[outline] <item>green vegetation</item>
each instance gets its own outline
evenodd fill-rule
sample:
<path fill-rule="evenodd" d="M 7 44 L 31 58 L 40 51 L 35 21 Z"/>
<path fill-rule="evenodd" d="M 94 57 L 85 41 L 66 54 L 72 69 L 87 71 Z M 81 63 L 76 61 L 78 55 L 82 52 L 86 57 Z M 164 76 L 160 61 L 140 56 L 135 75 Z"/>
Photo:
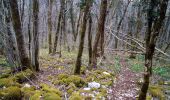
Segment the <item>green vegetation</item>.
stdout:
<path fill-rule="evenodd" d="M 62 96 L 62 92 L 59 90 L 55 88 L 51 87 L 46 84 L 40 84 L 41 88 L 42 86 L 42 91 L 45 91 L 47 93 L 54 93 L 60 96 Z"/>
<path fill-rule="evenodd" d="M 162 89 L 164 88 L 158 85 L 152 85 L 148 88 L 150 89 L 148 90 L 150 94 L 154 97 L 157 97 L 161 100 L 165 100 L 165 96 L 163 92 L 164 89 Z"/>
<path fill-rule="evenodd" d="M 67 86 L 71 83 L 75 84 L 76 87 L 81 87 L 87 84 L 86 83 L 80 76 L 72 75 L 70 75 L 70 76 L 66 74 L 61 74 L 59 75 L 58 76 L 56 80 L 58 80 L 53 82 L 53 83 L 58 84 L 56 83 L 61 84 L 63 84 L 67 85 Z"/>
<path fill-rule="evenodd" d="M 79 93 L 75 92 L 77 93 L 73 93 L 70 97 L 69 99 L 72 100 L 82 100 L 83 99 L 83 95 L 82 97 Z"/>
<path fill-rule="evenodd" d="M 34 75 L 33 71 L 29 70 L 31 69 L 27 69 L 27 70 L 20 72 L 14 75 L 16 79 L 19 83 L 24 83 L 22 82 L 29 81 L 27 80 L 34 77 Z"/>
<path fill-rule="evenodd" d="M 47 93 L 45 94 L 44 95 L 44 100 L 62 100 L 60 96 L 58 94 L 52 93 Z"/>
<path fill-rule="evenodd" d="M 0 96 L 4 98 L 4 100 L 21 100 L 22 96 L 21 89 L 19 87 L 13 86 L 9 86 L 11 87 L 6 88 L 3 90 L 2 90 L 0 94 L 3 96 Z"/>

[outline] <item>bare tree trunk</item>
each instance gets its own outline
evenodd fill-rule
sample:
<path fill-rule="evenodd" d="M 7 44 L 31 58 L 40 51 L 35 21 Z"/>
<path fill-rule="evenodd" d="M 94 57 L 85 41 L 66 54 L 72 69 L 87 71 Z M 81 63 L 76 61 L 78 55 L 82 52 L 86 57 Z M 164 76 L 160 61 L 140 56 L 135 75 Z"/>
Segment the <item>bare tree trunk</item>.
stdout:
<path fill-rule="evenodd" d="M 53 53 L 54 55 L 56 52 L 56 51 L 58 40 L 59 33 L 61 30 L 60 31 L 62 17 L 63 15 L 63 8 L 64 6 L 62 2 L 64 1 L 61 0 L 60 2 L 61 6 L 60 7 L 60 11 L 58 19 L 58 23 L 57 30 L 55 36 L 54 44 Z"/>
<path fill-rule="evenodd" d="M 126 6 L 122 16 L 118 24 L 117 29 L 116 36 L 118 36 L 121 26 L 122 23 L 126 14 L 127 10 L 128 7 L 131 1 L 132 0 L 129 0 L 127 5 Z M 115 36 L 115 47 L 113 48 L 117 49 L 118 47 L 118 40 Z"/>
<path fill-rule="evenodd" d="M 76 39 L 75 25 L 74 16 L 75 18 L 73 8 L 73 2 L 74 1 L 70 0 L 70 16 L 72 28 L 72 31 L 74 43 L 75 43 Z"/>
<path fill-rule="evenodd" d="M 48 3 L 49 1 L 48 6 L 48 38 L 49 50 L 49 54 L 52 53 L 52 19 L 51 21 L 52 17 L 52 13 L 51 15 L 52 9 L 53 0 L 49 0 Z"/>
<path fill-rule="evenodd" d="M 29 59 L 27 54 L 26 51 L 24 37 L 22 33 L 21 23 L 19 13 L 18 7 L 17 0 L 10 0 L 10 9 L 11 7 L 13 25 L 16 36 L 17 44 L 19 52 L 20 59 L 21 61 L 21 65 L 23 70 L 26 69 L 26 68 L 31 66 L 30 61 L 30 59 Z"/>
<path fill-rule="evenodd" d="M 150 77 L 152 74 L 152 61 L 155 48 L 155 45 L 157 40 L 157 36 L 158 36 L 160 32 L 160 28 L 162 25 L 165 18 L 165 16 L 167 8 L 168 0 L 162 0 L 162 2 L 160 4 L 160 13 L 159 17 L 157 17 L 155 21 L 153 21 L 153 17 L 152 13 L 154 9 L 155 5 L 154 0 L 151 0 L 150 5 L 149 4 L 150 8 L 148 11 L 148 27 L 146 37 L 146 46 L 145 63 L 145 69 L 144 78 L 144 82 L 141 88 L 141 91 L 139 96 L 139 100 L 146 100 L 146 96 L 149 85 L 149 81 Z M 153 22 L 153 26 L 152 24 Z M 151 30 L 152 28 L 152 32 Z"/>
<path fill-rule="evenodd" d="M 39 8 L 39 4 L 38 0 L 34 0 L 33 3 L 33 33 L 32 37 L 33 35 L 32 39 L 33 37 L 32 51 L 32 62 L 33 68 L 35 71 L 39 71 L 39 39 L 38 26 L 38 22 L 39 22 L 38 18 Z"/>
<path fill-rule="evenodd" d="M 75 38 L 74 38 L 73 51 L 75 49 L 77 37 L 79 32 L 80 23 L 81 21 L 80 22 L 81 18 L 82 14 L 83 14 L 81 8 L 80 10 L 79 17 L 78 18 L 76 28 Z"/>
<path fill-rule="evenodd" d="M 84 41 L 86 29 L 87 19 L 88 21 L 88 15 L 91 4 L 91 0 L 87 1 L 85 1 L 84 13 L 83 18 L 81 29 L 81 35 L 80 40 L 79 49 L 77 57 L 77 59 L 75 67 L 74 74 L 80 74 L 81 64 L 81 59 L 83 51 Z"/>
<path fill-rule="evenodd" d="M 6 56 L 7 60 L 10 65 L 11 67 L 12 65 L 12 70 L 14 71 L 18 71 L 17 65 L 21 63 L 20 62 L 18 58 L 17 60 L 18 56 L 16 46 L 16 42 L 14 37 L 12 33 L 10 28 L 11 26 L 11 19 L 10 10 L 9 1 L 5 0 L 2 0 L 3 5 L 4 6 L 2 7 L 7 10 L 4 10 L 5 11 L 0 13 L 4 13 L 5 17 L 4 20 L 5 18 L 5 23 L 3 23 L 7 25 L 4 25 L 5 29 L 5 32 L 2 36 L 4 51 L 4 55 Z"/>
<path fill-rule="evenodd" d="M 92 27 L 92 18 L 90 14 L 89 15 L 89 21 L 88 34 L 88 44 L 89 58 L 89 65 L 91 65 L 92 57 L 92 35 L 91 31 Z"/>
<path fill-rule="evenodd" d="M 29 0 L 29 13 L 28 26 L 28 43 L 29 55 L 30 59 L 31 57 L 31 39 L 32 41 L 31 36 L 31 13 L 32 15 L 31 7 L 32 9 L 31 4 L 31 0 Z"/>
<path fill-rule="evenodd" d="M 101 55 L 105 54 L 104 53 L 104 46 L 103 48 L 104 44 L 104 28 L 106 16 L 107 6 L 107 0 L 103 0 L 101 1 L 100 12 L 100 18 L 99 16 L 97 31 L 93 47 L 92 60 L 92 67 L 96 67 L 97 59 L 97 51 L 98 43 L 101 36 Z"/>

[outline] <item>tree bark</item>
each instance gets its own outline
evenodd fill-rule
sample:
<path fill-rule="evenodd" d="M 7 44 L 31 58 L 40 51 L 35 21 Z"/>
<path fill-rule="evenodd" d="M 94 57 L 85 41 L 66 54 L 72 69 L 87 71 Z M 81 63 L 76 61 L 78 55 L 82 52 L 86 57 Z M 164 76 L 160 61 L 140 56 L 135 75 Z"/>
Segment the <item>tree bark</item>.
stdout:
<path fill-rule="evenodd" d="M 53 0 L 49 0 L 48 3 L 49 1 L 48 6 L 48 38 L 49 50 L 49 54 L 53 53 L 52 52 L 52 19 L 51 21 L 52 17 L 52 13 L 50 12 L 52 12 L 52 8 Z"/>
<path fill-rule="evenodd" d="M 157 19 L 153 21 L 153 17 L 152 13 L 154 9 L 155 5 L 154 0 L 151 0 L 149 8 L 151 8 L 148 11 L 148 26 L 146 38 L 146 46 L 145 63 L 145 67 L 144 82 L 141 88 L 141 91 L 139 95 L 139 100 L 146 100 L 146 96 L 149 85 L 149 81 L 150 77 L 152 74 L 152 62 L 153 56 L 155 49 L 155 45 L 157 40 L 157 36 L 158 36 L 160 32 L 160 28 L 162 25 L 165 18 L 165 16 L 167 8 L 168 0 L 162 0 L 161 5 L 160 3 L 159 15 L 160 13 L 159 17 L 155 18 Z M 151 30 L 152 28 L 152 32 Z"/>
<path fill-rule="evenodd" d="M 32 37 L 33 35 L 32 39 L 33 37 L 32 51 L 32 62 L 33 68 L 35 71 L 39 71 L 40 70 L 39 67 L 39 38 L 38 27 L 39 29 L 38 24 L 39 20 L 38 20 L 39 6 L 38 0 L 34 0 L 33 3 L 33 22 L 34 20 L 33 25 L 33 33 Z"/>
<path fill-rule="evenodd" d="M 23 70 L 31 66 L 30 59 L 29 59 L 27 54 L 26 51 L 24 37 L 22 33 L 21 23 L 19 13 L 18 7 L 17 0 L 10 0 L 10 6 L 12 14 L 12 20 L 14 29 L 16 36 L 17 43 L 17 47 L 19 51 L 19 54 L 21 62 L 22 70 Z"/>
<path fill-rule="evenodd" d="M 92 18 L 90 14 L 89 15 L 89 21 L 88 34 L 88 44 L 89 58 L 89 65 L 91 65 L 92 57 L 92 36 L 91 32 L 92 26 Z"/>
<path fill-rule="evenodd" d="M 126 14 L 127 10 L 128 7 L 131 1 L 129 0 L 128 3 L 125 8 L 122 16 L 118 24 L 117 29 L 116 36 L 118 36 L 121 26 L 122 23 Z M 119 39 L 115 38 L 115 47 L 113 48 L 117 49 L 118 47 L 118 40 Z"/>
<path fill-rule="evenodd" d="M 106 16 L 107 8 L 107 0 L 103 0 L 101 1 L 100 12 L 100 16 L 98 22 L 97 31 L 93 47 L 92 58 L 92 67 L 94 67 L 95 68 L 97 64 L 97 51 L 99 39 L 101 38 L 101 55 L 105 54 L 104 53 L 104 29 Z"/>
<path fill-rule="evenodd" d="M 57 53 L 56 52 L 57 45 L 58 41 L 59 31 L 60 33 L 61 23 L 62 18 L 64 11 L 63 13 L 64 5 L 62 0 L 60 0 L 60 5 L 61 3 L 60 10 L 60 11 L 58 19 L 57 31 L 56 31 L 54 43 L 53 54 Z"/>
<path fill-rule="evenodd" d="M 80 41 L 79 48 L 77 58 L 75 67 L 74 74 L 80 74 L 81 65 L 81 61 L 84 45 L 84 41 L 86 29 L 87 19 L 88 21 L 88 15 L 91 4 L 91 0 L 87 1 L 85 1 L 84 13 L 83 18 L 82 24 L 81 26 L 81 30 L 80 34 L 81 32 Z"/>

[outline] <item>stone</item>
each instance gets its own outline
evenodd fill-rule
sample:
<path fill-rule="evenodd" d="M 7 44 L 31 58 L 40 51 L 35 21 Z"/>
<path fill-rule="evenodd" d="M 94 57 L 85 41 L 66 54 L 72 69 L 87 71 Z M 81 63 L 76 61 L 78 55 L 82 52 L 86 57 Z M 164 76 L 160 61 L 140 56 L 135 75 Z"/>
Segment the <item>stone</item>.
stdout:
<path fill-rule="evenodd" d="M 90 82 L 89 84 L 88 82 L 88 87 L 91 88 L 100 88 L 101 84 L 100 86 L 100 83 L 94 82 Z"/>
<path fill-rule="evenodd" d="M 103 74 L 110 76 L 110 73 L 106 72 L 103 72 Z"/>
<path fill-rule="evenodd" d="M 87 87 L 82 90 L 84 90 L 88 91 L 89 90 L 92 88 Z"/>
<path fill-rule="evenodd" d="M 23 86 L 29 88 L 31 87 L 31 85 L 27 83 Z"/>

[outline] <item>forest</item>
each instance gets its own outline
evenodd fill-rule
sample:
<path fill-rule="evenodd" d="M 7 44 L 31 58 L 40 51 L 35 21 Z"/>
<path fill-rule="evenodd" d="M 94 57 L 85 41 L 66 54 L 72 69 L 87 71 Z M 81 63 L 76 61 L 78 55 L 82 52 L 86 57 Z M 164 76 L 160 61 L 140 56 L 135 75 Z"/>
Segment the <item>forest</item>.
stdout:
<path fill-rule="evenodd" d="M 0 100 L 170 100 L 170 0 L 0 0 Z"/>

